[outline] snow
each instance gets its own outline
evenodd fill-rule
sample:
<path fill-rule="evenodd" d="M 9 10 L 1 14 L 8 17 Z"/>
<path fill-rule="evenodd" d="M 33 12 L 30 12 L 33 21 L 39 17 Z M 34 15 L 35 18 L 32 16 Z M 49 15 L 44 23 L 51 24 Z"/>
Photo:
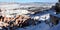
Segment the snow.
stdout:
<path fill-rule="evenodd" d="M 50 15 L 56 16 L 56 17 L 60 18 L 60 14 L 56 14 L 56 12 L 52 10 L 50 10 L 46 12 L 51 14 Z"/>
<path fill-rule="evenodd" d="M 37 20 L 39 19 L 39 16 L 35 16 L 34 19 Z"/>
<path fill-rule="evenodd" d="M 45 22 L 40 23 L 34 26 L 34 25 L 28 26 L 28 27 L 24 27 L 24 28 L 18 28 L 17 30 L 60 30 L 60 21 L 58 25 L 51 27 L 47 24 Z M 46 11 L 45 15 L 47 13 L 48 14 L 48 13 L 50 14 L 58 17 L 59 15 L 56 15 L 56 12 L 50 10 L 48 12 Z M 36 15 L 31 17 L 33 17 L 37 16 L 36 18 L 39 19 L 39 16 L 41 17 L 40 15 L 42 15 L 43 14 Z M 48 17 L 49 17 L 49 16 Z M 49 19 L 49 18 L 48 18 Z"/>
<path fill-rule="evenodd" d="M 49 25 L 44 22 L 40 23 L 36 25 L 33 25 L 22 28 L 18 28 L 17 30 L 60 30 L 60 24 L 58 24 L 58 25 L 51 28 L 50 27 Z M 35 15 L 31 15 L 31 18 L 36 19 L 38 19 L 39 21 L 43 20 L 41 21 L 49 20 L 50 19 L 50 15 L 52 15 L 56 16 L 60 18 L 60 14 L 56 15 L 56 12 L 50 10 L 48 11 L 41 12 Z M 10 11 L 6 11 L 5 13 L 7 17 L 11 17 L 12 16 L 8 14 L 15 13 L 19 13 L 17 14 L 21 13 L 19 14 L 25 14 L 30 13 L 26 10 L 19 10 L 15 11 L 11 10 Z"/>
<path fill-rule="evenodd" d="M 44 14 L 46 15 L 42 15 L 40 19 L 44 21 L 50 18 L 50 14 Z"/>
<path fill-rule="evenodd" d="M 8 10 L 0 12 L 4 15 L 6 15 L 6 17 L 14 17 L 16 15 L 22 15 L 30 13 L 29 11 L 25 10 Z"/>
<path fill-rule="evenodd" d="M 18 30 L 49 30 L 50 28 L 50 26 L 44 22 L 43 22 L 41 23 L 40 23 L 34 26 L 35 25 L 33 25 L 26 27 L 22 28 L 18 28 Z M 49 19 L 50 18 L 50 14 L 46 12 L 42 12 L 35 15 L 30 16 L 35 19 L 38 19 L 40 22 L 40 20 L 44 21 Z"/>
<path fill-rule="evenodd" d="M 18 28 L 18 30 L 48 30 L 50 28 L 48 24 L 47 26 L 47 24 L 43 22 L 43 23 L 35 25 L 36 26 L 31 26 L 23 28 Z"/>
<path fill-rule="evenodd" d="M 60 30 L 60 22 L 59 24 L 50 29 L 51 30 Z"/>
<path fill-rule="evenodd" d="M 8 10 L 0 13 L 2 13 L 8 17 L 10 17 L 14 16 L 9 14 L 17 13 L 18 15 L 21 14 L 19 15 L 24 14 L 28 14 L 29 13 L 34 14 L 34 12 L 29 12 L 26 10 L 16 10 L 12 11 L 14 10 L 10 10 L 8 9 L 13 9 L 23 7 L 25 8 L 30 7 L 32 6 L 28 5 L 30 6 L 25 5 L 27 6 L 21 6 L 17 4 L 7 4 L 3 5 L 0 5 L 0 7 L 2 10 L 6 9 Z M 51 28 L 50 27 L 49 25 L 44 22 L 40 23 L 36 25 L 33 25 L 22 28 L 18 28 L 17 30 L 60 30 L 60 24 L 57 25 Z M 51 15 L 52 15 L 56 16 L 60 18 L 60 14 L 56 15 L 56 12 L 49 10 L 50 11 L 41 12 L 35 15 L 30 16 L 34 19 L 38 19 L 39 21 L 43 20 L 41 21 L 49 20 L 50 16 Z M 0 22 L 0 24 L 2 26 L 1 24 L 3 24 L 3 22 Z M 46 7 L 44 6 L 43 6 L 44 8 Z M 19 7 L 19 6 L 20 6 L 21 7 Z M 33 9 L 34 9 L 34 8 L 33 7 Z M 1 27 L 0 28 L 1 30 Z"/>
<path fill-rule="evenodd" d="M 44 21 L 49 19 L 50 18 L 50 14 L 46 12 L 40 12 L 40 13 L 33 15 L 31 15 L 32 19 L 37 19 L 35 20 L 42 21 L 40 20 Z"/>

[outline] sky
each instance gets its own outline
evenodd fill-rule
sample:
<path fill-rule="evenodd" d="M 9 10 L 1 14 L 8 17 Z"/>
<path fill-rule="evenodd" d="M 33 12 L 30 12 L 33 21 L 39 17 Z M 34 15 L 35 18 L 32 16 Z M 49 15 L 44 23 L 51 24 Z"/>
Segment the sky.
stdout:
<path fill-rule="evenodd" d="M 58 2 L 58 0 L 0 0 L 0 2 L 17 2 L 22 3 L 33 2 Z"/>

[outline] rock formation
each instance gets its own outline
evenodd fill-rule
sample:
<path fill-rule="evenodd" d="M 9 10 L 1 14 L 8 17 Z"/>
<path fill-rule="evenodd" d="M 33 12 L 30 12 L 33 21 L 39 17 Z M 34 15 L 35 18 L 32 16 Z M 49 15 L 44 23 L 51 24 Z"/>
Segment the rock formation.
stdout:
<path fill-rule="evenodd" d="M 55 9 L 57 14 L 60 13 L 60 4 L 60 0 L 59 1 L 57 4 L 56 2 Z"/>

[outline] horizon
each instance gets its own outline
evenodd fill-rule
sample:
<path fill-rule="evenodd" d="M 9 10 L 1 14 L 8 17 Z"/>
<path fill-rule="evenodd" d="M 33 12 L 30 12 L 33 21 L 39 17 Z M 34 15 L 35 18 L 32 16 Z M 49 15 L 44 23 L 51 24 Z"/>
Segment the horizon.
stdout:
<path fill-rule="evenodd" d="M 51 3 L 55 3 L 59 1 L 57 0 L 52 0 L 54 1 L 50 0 L 0 0 L 0 2 L 5 2 L 9 3 L 13 2 L 20 3 L 24 3 L 35 2 L 44 2 Z"/>

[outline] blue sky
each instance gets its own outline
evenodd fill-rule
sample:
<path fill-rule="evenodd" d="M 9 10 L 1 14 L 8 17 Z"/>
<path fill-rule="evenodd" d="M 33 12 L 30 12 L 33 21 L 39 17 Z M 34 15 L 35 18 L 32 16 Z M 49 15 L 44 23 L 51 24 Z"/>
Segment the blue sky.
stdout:
<path fill-rule="evenodd" d="M 59 0 L 0 0 L 0 2 L 17 2 L 22 3 L 33 2 L 57 2 Z"/>

